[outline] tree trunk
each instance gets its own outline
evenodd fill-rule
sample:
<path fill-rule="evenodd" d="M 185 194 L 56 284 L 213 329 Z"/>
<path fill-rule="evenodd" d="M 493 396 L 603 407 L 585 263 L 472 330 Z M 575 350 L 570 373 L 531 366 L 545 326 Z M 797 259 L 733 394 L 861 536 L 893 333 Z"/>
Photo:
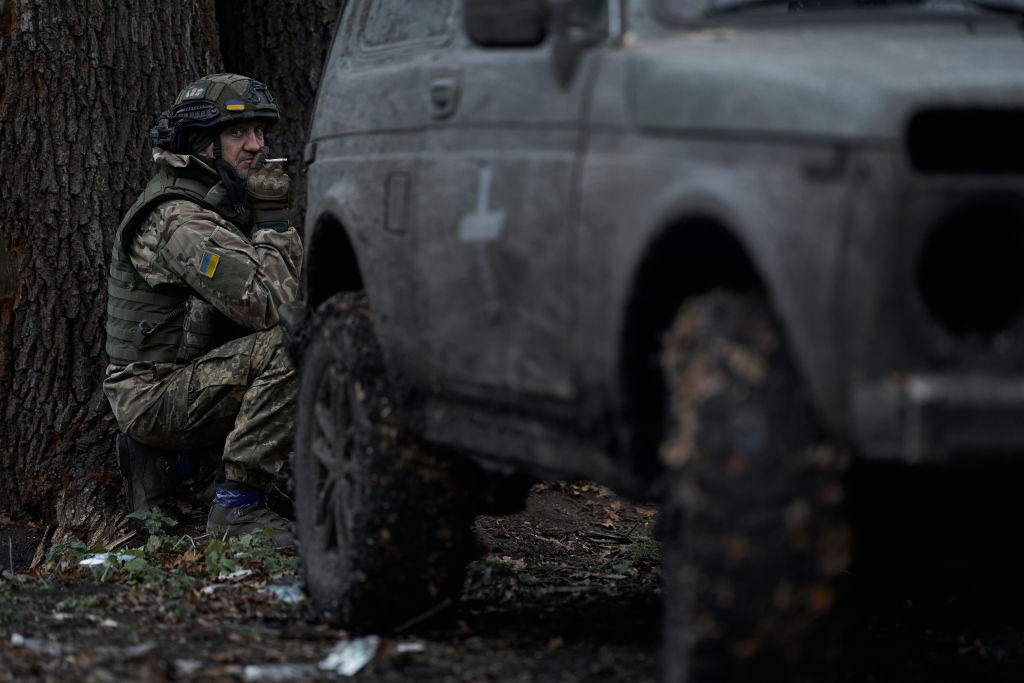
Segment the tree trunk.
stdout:
<path fill-rule="evenodd" d="M 123 511 L 112 436 L 116 427 L 100 387 L 104 370 L 106 275 L 113 235 L 120 218 L 152 172 L 147 131 L 155 115 L 170 105 L 179 89 L 193 76 L 182 46 L 186 44 L 202 70 L 220 69 L 220 53 L 213 0 L 144 3 L 122 0 L 57 3 L 50 0 L 0 0 L 0 255 L 0 511 L 35 517 L 53 527 L 53 541 L 74 537 L 91 542 L 110 538 Z"/>
<path fill-rule="evenodd" d="M 302 172 L 304 152 L 317 89 L 335 25 L 346 0 L 217 0 L 217 13 L 221 31 L 221 44 L 225 67 L 228 71 L 250 76 L 268 85 L 281 107 L 282 119 L 271 133 L 272 154 L 289 158 L 288 169 L 293 172 L 292 222 L 301 229 L 306 205 L 305 178 Z"/>
<path fill-rule="evenodd" d="M 294 219 L 300 226 L 305 202 L 301 160 L 317 85 L 336 19 L 344 0 L 159 0 L 153 4 L 119 0 L 56 3 L 51 0 L 0 0 L 0 285 L 0 512 L 39 519 L 51 527 L 47 542 L 76 538 L 90 543 L 111 540 L 125 511 L 112 441 L 116 426 L 100 386 L 105 368 L 106 277 L 112 240 L 118 221 L 153 172 L 148 134 L 152 121 L 195 76 L 188 55 L 201 75 L 228 69 L 268 83 L 283 109 L 283 120 L 276 133 L 274 153 L 295 161 L 289 168 L 298 172 Z"/>

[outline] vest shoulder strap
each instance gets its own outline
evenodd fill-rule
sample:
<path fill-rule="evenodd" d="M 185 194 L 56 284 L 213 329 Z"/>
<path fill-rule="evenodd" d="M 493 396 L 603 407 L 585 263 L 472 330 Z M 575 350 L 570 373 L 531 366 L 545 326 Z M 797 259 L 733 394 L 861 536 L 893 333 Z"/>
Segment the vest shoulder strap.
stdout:
<path fill-rule="evenodd" d="M 205 198 L 211 184 L 192 177 L 168 173 L 166 169 L 162 169 L 150 181 L 123 218 L 117 230 L 117 240 L 126 250 L 136 230 L 148 214 L 161 204 L 174 199 L 185 199 L 211 209 L 216 210 Z"/>

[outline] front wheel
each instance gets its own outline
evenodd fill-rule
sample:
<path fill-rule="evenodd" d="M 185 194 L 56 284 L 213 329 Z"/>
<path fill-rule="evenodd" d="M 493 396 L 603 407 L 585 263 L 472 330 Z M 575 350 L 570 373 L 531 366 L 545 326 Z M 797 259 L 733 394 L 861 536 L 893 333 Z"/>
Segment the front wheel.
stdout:
<path fill-rule="evenodd" d="M 663 367 L 670 396 L 671 435 L 661 447 L 660 458 L 668 468 L 670 483 L 665 507 L 666 545 L 664 568 L 664 667 L 667 681 L 708 681 L 741 679 L 792 680 L 791 675 L 812 666 L 810 659 L 835 656 L 827 649 L 836 643 L 823 638 L 814 654 L 807 648 L 810 638 L 830 631 L 819 629 L 836 604 L 836 580 L 849 563 L 849 532 L 842 518 L 844 455 L 821 438 L 810 413 L 798 376 L 765 300 L 761 297 L 719 292 L 693 298 L 683 305 L 664 345 Z"/>
<path fill-rule="evenodd" d="M 361 295 L 338 295 L 317 310 L 311 342 L 303 360 L 296 425 L 295 493 L 297 530 L 306 585 L 314 606 L 334 621 L 359 629 L 388 629 L 431 610 L 458 593 L 466 564 L 475 556 L 476 545 L 471 529 L 475 508 L 470 487 L 464 485 L 459 464 L 433 455 L 402 428 L 365 298 Z"/>

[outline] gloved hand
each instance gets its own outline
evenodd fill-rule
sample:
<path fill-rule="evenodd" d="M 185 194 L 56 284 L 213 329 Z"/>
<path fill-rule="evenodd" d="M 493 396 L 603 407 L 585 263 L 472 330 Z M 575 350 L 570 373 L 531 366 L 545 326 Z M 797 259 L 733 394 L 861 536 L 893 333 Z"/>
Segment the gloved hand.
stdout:
<path fill-rule="evenodd" d="M 246 179 L 246 187 L 251 200 L 254 230 L 270 228 L 282 232 L 288 230 L 290 178 L 283 171 L 280 164 L 263 164 L 268 148 L 262 148 L 255 156 Z"/>

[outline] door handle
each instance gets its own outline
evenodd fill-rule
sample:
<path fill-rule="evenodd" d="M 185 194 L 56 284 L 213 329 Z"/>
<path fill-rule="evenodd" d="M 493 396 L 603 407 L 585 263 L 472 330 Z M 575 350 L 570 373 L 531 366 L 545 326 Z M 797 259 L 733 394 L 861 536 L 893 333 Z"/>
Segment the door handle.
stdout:
<path fill-rule="evenodd" d="M 455 111 L 458 103 L 459 93 L 459 84 L 457 78 L 450 76 L 434 77 L 430 82 L 429 87 L 428 98 L 433 118 L 442 119 L 450 117 Z"/>

